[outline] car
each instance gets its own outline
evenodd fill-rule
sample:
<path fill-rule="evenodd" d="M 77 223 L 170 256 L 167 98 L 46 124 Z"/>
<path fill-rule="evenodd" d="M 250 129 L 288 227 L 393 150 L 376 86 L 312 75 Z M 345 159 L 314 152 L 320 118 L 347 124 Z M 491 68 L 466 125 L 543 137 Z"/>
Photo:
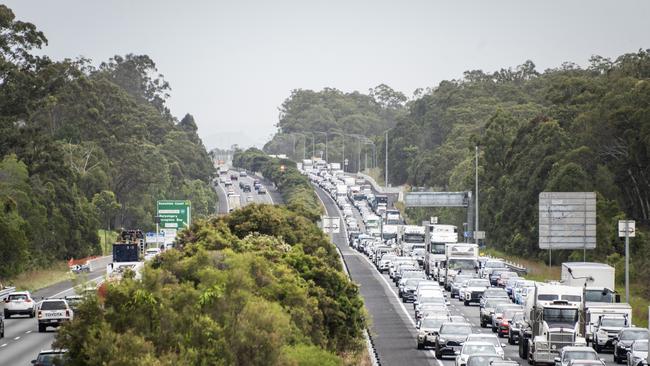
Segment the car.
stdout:
<path fill-rule="evenodd" d="M 501 357 L 505 357 L 505 352 L 503 348 L 506 344 L 502 344 L 498 337 L 492 334 L 480 333 L 472 334 L 467 337 L 466 342 L 472 341 L 475 342 L 486 342 L 492 344 L 495 348 L 497 354 Z"/>
<path fill-rule="evenodd" d="M 230 177 L 231 181 L 238 180 L 239 175 L 235 174 L 231 174 Z"/>
<path fill-rule="evenodd" d="M 466 363 L 469 356 L 474 354 L 489 355 L 499 356 L 496 352 L 496 350 L 493 344 L 487 342 L 475 341 L 465 341 L 460 351 L 457 355 L 455 361 L 455 366 L 466 366 Z"/>
<path fill-rule="evenodd" d="M 151 260 L 161 253 L 161 250 L 158 248 L 150 248 L 146 249 L 144 257 L 145 261 Z"/>
<path fill-rule="evenodd" d="M 241 171 L 239 174 L 240 177 L 247 177 L 247 173 L 245 171 Z"/>
<path fill-rule="evenodd" d="M 247 192 L 251 192 L 251 188 L 250 184 L 244 184 L 242 188 L 242 190 L 244 193 Z"/>
<path fill-rule="evenodd" d="M 8 319 L 14 315 L 27 315 L 31 318 L 35 317 L 36 308 L 36 304 L 28 291 L 19 291 L 10 293 L 5 299 L 4 302 L 4 317 Z"/>
<path fill-rule="evenodd" d="M 479 278 L 467 281 L 466 285 L 463 289 L 463 294 L 464 296 L 463 301 L 465 306 L 469 306 L 471 302 L 472 303 L 480 303 L 480 299 L 486 290 L 486 289 L 490 287 L 489 281 L 486 279 L 477 279 Z"/>
<path fill-rule="evenodd" d="M 508 344 L 513 345 L 517 344 L 521 338 L 521 331 L 524 327 L 525 317 L 523 312 L 515 314 L 512 318 L 508 320 L 508 327 L 509 325 L 508 334 Z"/>
<path fill-rule="evenodd" d="M 251 196 L 246 196 L 246 202 L 254 202 L 254 198 Z"/>
<path fill-rule="evenodd" d="M 479 302 L 480 306 L 483 306 L 485 302 L 486 301 L 491 298 L 503 298 L 507 299 L 509 298 L 506 291 L 504 289 L 498 288 L 487 288 L 484 292 Z"/>
<path fill-rule="evenodd" d="M 600 353 L 603 349 L 612 348 L 614 339 L 620 330 L 629 326 L 627 317 L 621 316 L 604 315 L 599 317 L 598 321 L 594 327 L 592 345 L 595 351 Z"/>
<path fill-rule="evenodd" d="M 481 354 L 475 354 L 469 356 L 466 362 L 466 366 L 520 366 L 516 361 L 510 361 L 504 360 L 499 356 L 497 356 L 490 354 L 485 355 Z"/>
<path fill-rule="evenodd" d="M 524 309 L 521 305 L 511 304 L 500 304 L 495 308 L 495 312 L 492 317 L 492 332 L 496 332 L 499 337 L 506 337 L 508 330 L 508 320 L 512 318 L 516 313 L 523 313 Z"/>
<path fill-rule="evenodd" d="M 65 299 L 46 299 L 42 301 L 38 310 L 38 329 L 41 333 L 46 331 L 48 327 L 58 327 L 63 324 L 72 320 L 73 318 L 73 311 L 70 307 Z"/>
<path fill-rule="evenodd" d="M 446 317 L 449 317 L 450 313 L 447 307 L 443 305 L 437 304 L 424 304 L 415 310 L 415 317 L 417 320 L 428 317 L 438 315 Z"/>
<path fill-rule="evenodd" d="M 591 347 L 581 346 L 564 346 L 560 352 L 559 356 L 555 358 L 555 366 L 568 366 L 571 361 L 576 360 L 580 360 L 601 361 L 598 355 Z"/>
<path fill-rule="evenodd" d="M 435 357 L 440 360 L 445 356 L 456 356 L 456 351 L 460 351 L 468 335 L 472 334 L 472 328 L 470 324 L 464 323 L 447 322 L 442 324 L 438 333 L 435 339 Z"/>
<path fill-rule="evenodd" d="M 265 187 L 260 185 L 258 189 L 257 190 L 258 194 L 266 194 L 267 192 Z"/>
<path fill-rule="evenodd" d="M 479 311 L 480 317 L 480 327 L 486 328 L 488 323 L 489 325 L 492 321 L 492 315 L 494 312 L 497 305 L 502 304 L 512 304 L 507 296 L 503 298 L 492 298 L 488 300 L 481 306 Z"/>
<path fill-rule="evenodd" d="M 232 187 L 232 181 L 230 180 L 226 180 L 224 184 L 226 188 L 227 187 Z"/>
<path fill-rule="evenodd" d="M 64 349 L 62 350 L 42 350 L 38 355 L 36 359 L 31 361 L 32 364 L 36 366 L 44 366 L 61 365 L 65 365 L 65 355 L 68 351 Z"/>
<path fill-rule="evenodd" d="M 620 330 L 614 339 L 614 352 L 613 359 L 615 363 L 621 363 L 627 359 L 627 353 L 631 346 L 634 341 L 649 338 L 648 329 L 642 328 L 638 328 L 631 327 L 627 328 Z"/>
<path fill-rule="evenodd" d="M 467 275 L 463 274 L 461 275 L 457 275 L 450 284 L 450 297 L 453 298 L 457 297 L 459 295 L 459 291 L 466 281 L 468 281 L 474 277 L 471 274 Z"/>
<path fill-rule="evenodd" d="M 433 346 L 435 343 L 435 338 L 439 330 L 443 323 L 448 322 L 448 318 L 443 316 L 438 316 L 434 317 L 428 316 L 417 322 L 418 323 L 416 327 L 418 331 L 417 342 L 417 349 L 423 349 L 428 346 Z"/>
<path fill-rule="evenodd" d="M 627 357 L 627 366 L 637 366 L 641 365 L 644 361 L 648 362 L 648 356 L 649 342 L 646 338 L 645 340 L 637 340 L 633 342 L 628 352 Z"/>

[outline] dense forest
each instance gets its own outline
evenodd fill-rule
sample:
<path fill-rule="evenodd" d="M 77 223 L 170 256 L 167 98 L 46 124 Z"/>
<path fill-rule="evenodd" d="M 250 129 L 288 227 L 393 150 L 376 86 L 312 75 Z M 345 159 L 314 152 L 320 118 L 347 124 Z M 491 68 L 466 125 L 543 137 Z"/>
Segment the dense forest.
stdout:
<path fill-rule="evenodd" d="M 313 222 L 285 207 L 251 204 L 228 215 L 195 222 L 190 229 L 182 232 L 176 250 L 167 250 L 147 265 L 142 281 L 127 279 L 109 285 L 102 303 L 95 297 L 89 298 L 75 313 L 75 320 L 60 330 L 55 346 L 69 349 L 70 365 L 105 364 L 107 360 L 116 365 L 356 365 L 360 363 L 365 345 L 362 335 L 365 325 L 363 303 L 357 286 L 346 277 L 333 244 Z"/>
<path fill-rule="evenodd" d="M 569 62 L 540 73 L 530 60 L 519 66 L 488 73 L 478 70 L 466 71 L 461 79 L 443 81 L 436 87 L 416 91 L 408 101 L 398 91 L 390 108 L 392 121 L 368 119 L 354 133 L 363 134 L 377 145 L 378 164 L 382 169 L 385 157 L 383 129 L 395 124 L 389 132 L 388 151 L 389 182 L 449 191 L 473 190 L 474 174 L 473 160 L 475 145 L 480 148 L 479 166 L 481 229 L 487 232 L 489 246 L 512 254 L 543 259 L 548 255 L 538 249 L 537 216 L 538 194 L 543 191 L 596 191 L 598 195 L 598 248 L 587 253 L 587 259 L 606 261 L 617 266 L 617 273 L 622 274 L 623 245 L 616 232 L 616 220 L 625 217 L 636 220 L 643 230 L 634 240 L 632 252 L 632 278 L 638 283 L 650 283 L 650 258 L 642 253 L 650 251 L 650 239 L 646 231 L 650 217 L 650 50 L 641 50 L 612 59 L 593 56 L 585 68 Z M 371 105 L 385 107 L 373 94 L 343 93 L 327 89 L 321 92 L 294 91 L 283 105 L 276 137 L 264 148 L 270 152 L 280 152 L 279 143 L 289 130 L 309 135 L 316 128 L 325 132 L 331 126 L 349 131 L 343 121 L 366 110 L 353 100 L 370 100 Z M 437 210 L 444 221 L 462 225 L 464 213 L 450 210 Z M 559 251 L 556 256 L 557 263 L 568 258 L 582 260 L 582 252 Z M 313 110 L 331 117 L 327 126 L 307 112 Z M 431 211 L 414 210 L 409 213 L 417 220 L 430 217 Z M 302 146 L 298 138 L 294 158 L 300 158 Z M 283 153 L 293 153 L 293 147 L 285 142 Z M 346 155 L 353 163 L 356 152 L 346 150 Z M 645 295 L 650 296 L 650 288 L 642 285 Z M 352 109 L 339 108 L 340 104 L 356 107 Z M 357 171 L 356 166 L 349 166 L 347 171 Z M 349 103 L 333 103 L 341 98 Z"/>
<path fill-rule="evenodd" d="M 154 61 L 145 55 L 116 56 L 96 66 L 86 59 L 55 61 L 37 51 L 48 43 L 46 37 L 35 25 L 17 20 L 9 8 L 0 4 L 0 205 L 0 258 L 0 280 L 34 267 L 46 266 L 54 259 L 64 259 L 100 253 L 98 228 L 152 228 L 156 199 L 188 199 L 192 201 L 194 218 L 204 216 L 214 211 L 216 195 L 208 184 L 214 168 L 197 132 L 196 123 L 190 113 L 178 121 L 164 104 L 171 87 L 157 71 Z"/>

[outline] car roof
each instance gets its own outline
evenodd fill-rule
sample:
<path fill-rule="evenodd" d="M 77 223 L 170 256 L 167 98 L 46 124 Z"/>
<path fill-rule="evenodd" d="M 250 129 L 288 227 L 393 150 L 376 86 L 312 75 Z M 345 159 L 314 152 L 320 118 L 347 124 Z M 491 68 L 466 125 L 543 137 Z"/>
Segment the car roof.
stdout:
<path fill-rule="evenodd" d="M 561 350 L 564 352 L 575 351 L 588 352 L 592 351 L 595 352 L 593 348 L 592 347 L 582 346 L 566 346 Z"/>
<path fill-rule="evenodd" d="M 495 338 L 499 339 L 498 338 L 496 334 L 484 333 L 474 333 L 476 334 L 472 334 L 468 335 L 468 340 L 472 338 Z"/>
<path fill-rule="evenodd" d="M 16 295 L 29 295 L 29 292 L 27 291 L 14 291 L 16 292 L 12 292 L 7 295 L 7 296 Z"/>
<path fill-rule="evenodd" d="M 464 346 L 471 345 L 486 345 L 494 347 L 494 344 L 488 342 L 480 341 L 467 341 L 463 344 Z"/>
<path fill-rule="evenodd" d="M 55 353 L 67 353 L 68 351 L 68 349 L 51 349 L 47 350 L 42 350 L 38 353 L 40 354 Z"/>

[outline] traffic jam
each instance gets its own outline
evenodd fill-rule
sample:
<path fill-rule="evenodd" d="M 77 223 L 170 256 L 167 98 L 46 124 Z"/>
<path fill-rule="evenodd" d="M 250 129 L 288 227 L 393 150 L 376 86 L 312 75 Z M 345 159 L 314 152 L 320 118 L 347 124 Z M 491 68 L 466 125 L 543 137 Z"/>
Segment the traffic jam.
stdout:
<path fill-rule="evenodd" d="M 400 211 L 390 207 L 388 196 L 375 193 L 372 186 L 361 176 L 352 176 L 323 163 L 301 168 L 311 181 L 329 194 L 336 203 L 347 228 L 349 246 L 364 255 L 388 282 L 418 331 L 412 345 L 419 352 L 429 352 L 441 363 L 459 366 L 550 364 L 561 366 L 601 366 L 607 364 L 626 364 L 630 366 L 648 366 L 648 329 L 633 326 L 631 305 L 620 302 L 620 296 L 614 291 L 615 269 L 607 264 L 586 262 L 563 262 L 560 281 L 537 282 L 526 278 L 526 269 L 500 259 L 481 255 L 479 245 L 460 241 L 457 226 L 436 223 L 435 219 L 420 225 L 406 225 Z"/>

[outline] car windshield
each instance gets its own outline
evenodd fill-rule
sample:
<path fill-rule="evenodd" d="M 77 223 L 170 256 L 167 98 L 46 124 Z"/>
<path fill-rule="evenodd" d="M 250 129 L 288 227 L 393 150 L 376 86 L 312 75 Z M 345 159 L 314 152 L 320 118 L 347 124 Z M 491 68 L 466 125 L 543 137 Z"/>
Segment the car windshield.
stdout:
<path fill-rule="evenodd" d="M 12 294 L 14 295 L 9 295 L 8 299 L 11 301 L 22 301 L 27 300 L 27 296 L 24 294 Z"/>
<path fill-rule="evenodd" d="M 635 342 L 633 347 L 635 351 L 648 352 L 649 348 L 649 344 L 646 340 L 645 342 L 641 341 L 636 341 L 638 342 Z"/>
<path fill-rule="evenodd" d="M 409 243 L 424 243 L 425 239 L 424 235 L 420 234 L 404 234 L 403 237 L 403 241 Z"/>
<path fill-rule="evenodd" d="M 507 292 L 501 289 L 487 289 L 484 293 L 484 297 L 508 297 Z"/>
<path fill-rule="evenodd" d="M 488 308 L 495 308 L 497 305 L 502 304 L 508 304 L 510 303 L 509 299 L 505 298 L 501 299 L 502 298 L 498 298 L 496 299 L 492 299 L 486 302 L 485 307 Z"/>
<path fill-rule="evenodd" d="M 438 297 L 423 297 L 420 299 L 420 303 L 444 303 L 444 298 Z"/>
<path fill-rule="evenodd" d="M 503 318 L 506 319 L 513 319 L 515 315 L 523 312 L 523 309 L 519 308 L 515 308 L 517 309 L 505 309 L 503 312 Z"/>
<path fill-rule="evenodd" d="M 428 328 L 439 329 L 440 327 L 447 319 L 443 318 L 430 318 L 422 320 L 421 327 L 426 328 Z"/>
<path fill-rule="evenodd" d="M 463 348 L 462 353 L 465 354 L 492 354 L 496 355 L 496 350 L 494 346 L 495 345 L 487 344 L 477 344 L 475 345 L 465 345 Z"/>
<path fill-rule="evenodd" d="M 558 300 L 558 295 L 552 294 L 539 294 L 537 298 L 541 301 L 551 301 Z"/>
<path fill-rule="evenodd" d="M 501 358 L 497 356 L 483 355 L 474 355 L 469 358 L 466 365 L 469 366 L 486 366 L 490 365 L 492 361 L 496 360 L 500 360 Z"/>
<path fill-rule="evenodd" d="M 621 340 L 631 340 L 644 339 L 648 339 L 648 330 L 642 329 L 637 329 L 633 330 L 627 330 L 623 332 L 622 331 Z"/>
<path fill-rule="evenodd" d="M 56 365 L 62 365 L 61 361 L 58 361 L 62 359 L 63 358 L 63 354 L 57 353 L 49 353 L 45 354 L 39 354 L 37 358 L 38 363 L 36 364 L 45 366 Z M 57 362 L 55 363 L 56 360 Z"/>
<path fill-rule="evenodd" d="M 44 301 L 41 305 L 41 310 L 63 310 L 67 308 L 65 302 L 61 301 Z"/>
<path fill-rule="evenodd" d="M 468 341 L 477 341 L 489 343 L 493 345 L 494 346 L 501 346 L 500 340 L 495 336 L 475 336 L 477 337 L 470 336 L 470 338 L 468 338 Z"/>
<path fill-rule="evenodd" d="M 457 324 L 446 324 L 442 326 L 440 332 L 441 334 L 458 335 L 468 335 L 472 333 L 472 330 L 470 325 L 455 323 Z"/>
<path fill-rule="evenodd" d="M 603 318 L 601 322 L 601 326 L 606 327 L 624 327 L 626 322 L 625 318 Z"/>
<path fill-rule="evenodd" d="M 468 282 L 468 287 L 489 287 L 490 285 L 489 281 L 485 280 L 471 280 L 469 281 Z"/>
<path fill-rule="evenodd" d="M 598 356 L 595 352 L 583 351 L 569 351 L 564 353 L 564 361 L 579 360 L 598 360 Z"/>

